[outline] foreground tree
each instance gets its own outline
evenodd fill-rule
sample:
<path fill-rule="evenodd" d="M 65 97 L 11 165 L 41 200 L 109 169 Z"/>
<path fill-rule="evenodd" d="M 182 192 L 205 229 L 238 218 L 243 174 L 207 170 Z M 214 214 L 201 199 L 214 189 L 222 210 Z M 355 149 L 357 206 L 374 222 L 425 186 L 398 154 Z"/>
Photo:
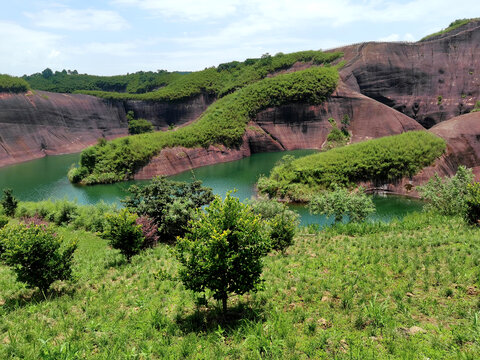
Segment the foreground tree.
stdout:
<path fill-rule="evenodd" d="M 140 252 L 144 242 L 144 238 L 141 224 L 137 224 L 137 215 L 131 213 L 126 209 L 122 209 L 119 213 L 109 214 L 105 215 L 105 229 L 103 235 L 103 237 L 109 240 L 109 244 L 114 248 L 120 250 L 121 254 L 125 256 L 128 262 L 130 262 L 131 258 Z"/>
<path fill-rule="evenodd" d="M 322 214 L 329 217 L 333 215 L 335 223 L 342 221 L 344 216 L 348 216 L 351 222 L 360 222 L 366 219 L 367 216 L 375 211 L 375 207 L 371 198 L 364 193 L 361 187 L 358 192 L 351 192 L 347 189 L 334 185 L 334 191 L 326 191 L 312 199 L 308 205 L 310 211 L 314 214 Z"/>
<path fill-rule="evenodd" d="M 224 314 L 227 310 L 227 301 L 229 294 L 235 293 L 239 295 L 256 290 L 261 281 L 260 277 L 262 272 L 263 266 L 262 258 L 267 254 L 270 248 L 268 237 L 262 227 L 259 217 L 253 214 L 249 206 L 243 204 L 228 192 L 224 202 L 218 195 L 204 212 L 198 210 L 196 219 L 190 222 L 191 230 L 186 233 L 185 237 L 178 240 L 177 249 L 177 255 L 182 267 L 179 274 L 186 288 L 201 293 L 209 288 L 213 293 L 213 297 L 217 300 L 221 300 Z"/>
<path fill-rule="evenodd" d="M 38 287 L 44 293 L 55 280 L 67 280 L 71 278 L 73 254 L 77 247 L 76 242 L 65 243 L 61 237 L 55 234 L 52 228 L 42 225 L 36 225 L 32 223 L 27 225 L 21 224 L 7 226 L 0 231 L 0 242 L 2 249 L 2 259 L 6 265 L 11 267 L 16 274 L 19 281 L 24 282 L 30 287 Z"/>

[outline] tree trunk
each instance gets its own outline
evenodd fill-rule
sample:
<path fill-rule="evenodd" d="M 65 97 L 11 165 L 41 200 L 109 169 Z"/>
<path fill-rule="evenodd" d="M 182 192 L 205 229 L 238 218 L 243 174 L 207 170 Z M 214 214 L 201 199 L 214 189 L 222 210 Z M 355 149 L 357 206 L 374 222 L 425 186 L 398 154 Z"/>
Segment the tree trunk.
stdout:
<path fill-rule="evenodd" d="M 222 298 L 222 303 L 224 317 L 226 315 L 227 311 L 227 298 L 226 296 Z"/>

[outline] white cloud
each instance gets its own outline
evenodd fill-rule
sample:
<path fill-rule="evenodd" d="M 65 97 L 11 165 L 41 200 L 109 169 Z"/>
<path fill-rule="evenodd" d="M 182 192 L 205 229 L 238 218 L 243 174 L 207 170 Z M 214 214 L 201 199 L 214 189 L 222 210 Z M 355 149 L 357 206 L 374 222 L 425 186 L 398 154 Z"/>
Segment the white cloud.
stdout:
<path fill-rule="evenodd" d="M 191 0 L 177 0 L 173 1 L 157 0 L 113 0 L 114 4 L 133 6 L 168 18 L 172 17 L 181 18 L 187 20 L 200 20 L 224 18 L 236 12 L 238 5 L 243 2 L 239 0 L 211 0 L 207 1 Z"/>
<path fill-rule="evenodd" d="M 387 42 L 391 42 L 404 41 L 411 42 L 415 41 L 415 39 L 413 35 L 409 33 L 407 33 L 403 35 L 396 34 L 392 34 L 384 37 L 379 38 L 378 41 Z"/>
<path fill-rule="evenodd" d="M 59 46 L 59 43 L 62 38 L 61 36 L 39 31 L 34 31 L 23 27 L 14 23 L 0 20 L 1 47 L 0 54 L 0 69 L 4 72 L 19 75 L 25 73 L 37 71 L 44 68 L 53 66 L 61 59 L 63 55 Z"/>
<path fill-rule="evenodd" d="M 116 12 L 107 10 L 85 9 L 73 9 L 61 7 L 53 9 L 46 9 L 36 13 L 25 13 L 26 16 L 32 19 L 34 24 L 38 26 L 54 29 L 69 30 L 75 31 L 80 30 L 101 30 L 116 31 L 125 29 L 129 27 L 127 21 Z"/>

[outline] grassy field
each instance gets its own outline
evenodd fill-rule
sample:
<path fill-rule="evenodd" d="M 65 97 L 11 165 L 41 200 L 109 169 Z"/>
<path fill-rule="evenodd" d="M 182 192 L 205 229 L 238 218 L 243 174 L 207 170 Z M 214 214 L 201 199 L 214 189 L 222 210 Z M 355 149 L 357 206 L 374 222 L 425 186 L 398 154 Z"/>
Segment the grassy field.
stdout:
<path fill-rule="evenodd" d="M 0 265 L 0 359 L 219 359 L 307 359 L 475 359 L 480 357 L 480 255 L 479 230 L 465 225 L 461 219 L 414 213 L 400 222 L 372 225 L 343 225 L 317 233 L 305 230 L 297 236 L 295 243 L 284 255 L 273 253 L 265 259 L 264 289 L 255 294 L 230 298 L 230 312 L 226 320 L 212 299 L 207 306 L 196 304 L 194 297 L 177 279 L 177 263 L 171 246 L 162 245 L 133 258 L 131 264 L 125 263 L 117 252 L 108 248 L 105 241 L 91 233 L 58 228 L 58 234 L 79 239 L 79 247 L 75 255 L 75 284 L 56 284 L 56 290 L 45 298 L 15 282 L 13 273 Z"/>

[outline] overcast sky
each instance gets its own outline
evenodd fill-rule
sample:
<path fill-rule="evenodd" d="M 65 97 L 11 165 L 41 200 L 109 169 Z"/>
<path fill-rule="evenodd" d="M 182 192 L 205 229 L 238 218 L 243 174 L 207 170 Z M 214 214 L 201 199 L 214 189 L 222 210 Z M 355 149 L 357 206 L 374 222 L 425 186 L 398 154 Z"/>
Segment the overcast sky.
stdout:
<path fill-rule="evenodd" d="M 0 72 L 18 76 L 38 72 L 48 67 L 55 71 L 64 69 L 77 70 L 81 73 L 108 75 L 163 69 L 173 71 L 198 70 L 224 62 L 260 56 L 265 53 L 289 52 L 312 49 L 328 49 L 342 45 L 372 40 L 401 41 L 415 41 L 426 35 L 444 28 L 454 19 L 480 17 L 480 0 L 453 1 L 449 0 L 194 0 L 57 0 L 2 0 L 0 15 Z"/>

